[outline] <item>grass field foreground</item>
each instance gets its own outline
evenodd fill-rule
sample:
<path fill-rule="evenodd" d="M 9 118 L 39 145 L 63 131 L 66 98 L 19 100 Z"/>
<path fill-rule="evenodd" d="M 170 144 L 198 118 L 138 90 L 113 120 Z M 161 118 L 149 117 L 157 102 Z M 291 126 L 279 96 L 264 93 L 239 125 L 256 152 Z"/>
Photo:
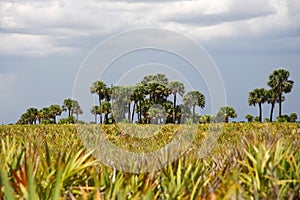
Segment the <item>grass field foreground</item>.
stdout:
<path fill-rule="evenodd" d="M 13 199 L 295 199 L 300 198 L 300 123 L 230 123 L 223 126 L 222 132 L 218 140 L 218 144 L 205 158 L 199 158 L 197 150 L 202 144 L 208 129 L 209 125 L 199 125 L 196 135 L 192 144 L 185 154 L 176 161 L 157 171 L 137 174 L 119 171 L 102 164 L 86 149 L 81 140 L 74 125 L 44 125 L 26 126 L 20 125 L 0 126 L 0 167 L 1 171 L 0 192 L 0 198 Z M 130 151 L 142 152 L 155 150 L 160 148 L 172 140 L 176 126 L 170 125 L 162 129 L 161 133 L 148 138 L 144 141 L 121 132 L 116 125 L 104 125 L 100 128 L 105 131 L 105 136 L 117 145 Z M 151 134 L 151 126 L 148 133 Z"/>

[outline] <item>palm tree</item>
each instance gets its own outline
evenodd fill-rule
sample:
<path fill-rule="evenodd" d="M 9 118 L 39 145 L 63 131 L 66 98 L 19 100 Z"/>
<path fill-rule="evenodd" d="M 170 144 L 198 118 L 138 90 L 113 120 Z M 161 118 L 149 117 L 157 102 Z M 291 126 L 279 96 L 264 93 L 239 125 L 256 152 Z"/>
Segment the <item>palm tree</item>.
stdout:
<path fill-rule="evenodd" d="M 29 122 L 29 124 L 36 124 L 36 120 L 38 119 L 38 109 L 31 107 L 32 108 L 28 108 L 27 111 L 26 111 Z"/>
<path fill-rule="evenodd" d="M 132 123 L 134 118 L 134 113 L 135 107 L 137 107 L 138 121 L 140 123 L 141 123 L 142 109 L 142 105 L 144 101 L 145 95 L 146 97 L 145 91 L 146 93 L 145 87 L 141 84 L 137 84 L 135 87 L 134 91 L 133 92 L 132 96 L 134 103 L 132 115 Z"/>
<path fill-rule="evenodd" d="M 289 80 L 290 72 L 284 69 L 277 69 L 279 70 L 274 70 L 270 76 L 269 75 L 269 80 L 267 84 L 279 95 L 279 117 L 283 116 L 282 115 L 282 101 L 283 93 L 287 93 L 291 92 L 294 82 L 295 81 Z"/>
<path fill-rule="evenodd" d="M 90 88 L 90 92 L 93 94 L 97 94 L 98 96 L 99 103 L 99 107 L 101 107 L 101 103 L 103 99 L 107 98 L 109 96 L 108 94 L 109 92 L 107 88 L 105 83 L 101 81 L 97 81 L 95 82 L 94 82 Z M 102 124 L 102 114 L 100 114 L 100 124 Z"/>
<path fill-rule="evenodd" d="M 118 122 L 119 121 L 124 120 L 126 117 L 126 111 L 130 109 L 130 105 L 129 106 L 130 99 L 131 94 L 128 93 L 128 89 L 127 86 L 115 86 L 112 88 L 112 92 L 111 97 L 114 101 L 113 102 L 113 108 L 114 116 Z M 128 105 L 129 107 L 127 110 Z M 131 112 L 129 111 L 128 111 L 129 113 Z"/>
<path fill-rule="evenodd" d="M 141 84 L 146 85 L 150 82 L 152 81 L 162 85 L 167 86 L 168 84 L 168 79 L 166 75 L 164 74 L 158 73 L 154 75 L 149 75 L 145 76 L 141 82 Z"/>
<path fill-rule="evenodd" d="M 194 120 L 195 114 L 195 107 L 198 106 L 201 108 L 204 108 L 205 106 L 205 96 L 201 93 L 198 91 L 191 91 L 186 94 L 183 99 L 184 103 L 185 104 L 192 107 L 192 118 L 193 122 L 195 122 L 195 118 Z"/>
<path fill-rule="evenodd" d="M 96 105 L 91 108 L 91 112 L 94 116 L 95 114 L 95 123 L 97 123 L 97 115 L 100 115 L 101 114 L 101 110 L 99 106 L 97 105 Z"/>
<path fill-rule="evenodd" d="M 81 114 L 83 114 L 83 111 L 79 104 L 80 103 L 76 100 L 73 100 L 73 107 L 72 114 L 75 114 L 76 115 L 76 119 L 78 122 L 78 116 Z"/>
<path fill-rule="evenodd" d="M 107 124 L 108 124 L 109 119 L 108 116 L 110 112 L 111 114 L 111 103 L 108 101 L 104 101 L 101 106 L 101 110 L 103 114 L 104 112 L 104 123 Z"/>
<path fill-rule="evenodd" d="M 267 100 L 268 104 L 271 104 L 271 108 L 269 121 L 272 122 L 274 107 L 275 109 L 275 103 L 279 103 L 279 101 L 280 95 L 276 92 L 273 90 L 271 89 L 267 91 Z M 285 98 L 283 95 L 281 98 L 282 103 L 283 102 Z"/>
<path fill-rule="evenodd" d="M 246 118 L 248 122 L 252 122 L 254 118 L 253 115 L 248 114 L 244 117 Z"/>
<path fill-rule="evenodd" d="M 214 122 L 214 118 L 216 118 L 212 115 L 207 114 L 205 115 L 204 115 L 200 117 L 200 121 L 201 123 L 205 123 L 210 124 L 213 120 Z"/>
<path fill-rule="evenodd" d="M 62 111 L 61 107 L 58 105 L 51 105 L 49 108 L 49 113 L 52 119 L 53 119 L 53 123 L 56 124 L 56 117 L 61 115 Z"/>
<path fill-rule="evenodd" d="M 63 111 L 68 111 L 68 116 L 70 117 L 72 115 L 73 101 L 72 99 L 68 98 L 64 100 L 62 108 L 63 108 Z"/>
<path fill-rule="evenodd" d="M 226 106 L 225 107 L 221 107 L 218 113 L 217 114 L 216 119 L 217 117 L 217 121 L 219 121 L 227 123 L 229 122 L 229 118 L 235 118 L 237 117 L 237 113 L 236 112 L 232 107 Z"/>
<path fill-rule="evenodd" d="M 293 111 L 290 115 L 290 122 L 296 122 L 297 118 L 297 114 L 294 112 Z"/>
<path fill-rule="evenodd" d="M 125 100 L 127 104 L 127 110 L 128 108 L 127 113 L 128 113 L 127 117 L 129 124 L 131 121 L 131 104 L 133 101 L 132 94 L 133 96 L 134 86 L 124 86 L 125 93 L 124 97 L 125 95 Z M 133 110 L 132 112 L 134 112 Z"/>
<path fill-rule="evenodd" d="M 38 116 L 39 123 L 43 123 L 48 122 L 46 123 L 50 122 L 50 109 L 48 107 L 44 107 L 46 108 L 43 108 L 39 111 Z"/>
<path fill-rule="evenodd" d="M 259 121 L 262 122 L 262 104 L 266 102 L 267 100 L 267 90 L 263 88 L 259 88 L 255 89 L 249 93 L 248 102 L 251 107 L 251 105 L 255 106 L 257 103 L 259 106 Z"/>
<path fill-rule="evenodd" d="M 176 117 L 176 107 L 177 93 L 181 96 L 183 96 L 185 92 L 184 84 L 178 81 L 174 81 L 170 82 L 168 87 L 170 91 L 171 95 L 172 93 L 174 98 L 173 103 L 173 123 L 175 123 Z"/>

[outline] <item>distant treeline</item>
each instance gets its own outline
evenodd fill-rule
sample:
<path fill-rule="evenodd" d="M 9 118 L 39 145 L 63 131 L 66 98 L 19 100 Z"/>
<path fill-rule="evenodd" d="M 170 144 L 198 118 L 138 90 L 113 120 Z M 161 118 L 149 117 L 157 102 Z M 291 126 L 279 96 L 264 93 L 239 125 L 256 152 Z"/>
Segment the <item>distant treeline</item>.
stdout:
<path fill-rule="evenodd" d="M 91 107 L 90 111 L 95 117 L 94 123 L 106 124 L 118 122 L 136 123 L 147 124 L 152 123 L 156 124 L 169 123 L 181 124 L 182 123 L 199 123 L 228 122 L 230 118 L 234 118 L 238 116 L 233 107 L 227 106 L 221 107 L 216 116 L 212 115 L 201 115 L 196 112 L 196 107 L 204 108 L 206 104 L 205 97 L 200 91 L 190 91 L 186 93 L 184 83 L 177 81 L 169 81 L 165 74 L 157 73 L 157 74 L 145 76 L 141 81 L 135 85 L 117 86 L 108 87 L 103 81 L 99 80 L 91 84 L 90 92 L 96 95 L 98 100 L 98 104 Z M 290 74 L 287 70 L 281 69 L 277 69 L 271 74 L 267 83 L 270 87 L 270 89 L 259 88 L 255 89 L 249 93 L 248 104 L 254 106 L 258 105 L 259 109 L 259 116 L 255 117 L 249 114 L 244 117 L 251 123 L 252 120 L 262 122 L 262 103 L 269 103 L 271 106 L 270 118 L 264 120 L 272 122 L 273 118 L 273 111 L 277 102 L 279 105 L 279 114 L 276 121 L 296 121 L 297 117 L 296 112 L 289 115 L 282 115 L 282 103 L 285 99 L 284 94 L 291 92 L 294 82 L 288 78 Z M 57 123 L 56 118 L 64 111 L 68 113 L 68 117 L 59 120 L 59 123 L 85 123 L 78 120 L 78 116 L 84 113 L 78 101 L 69 98 L 64 100 L 63 105 L 52 105 L 39 110 L 36 108 L 29 108 L 21 117 L 18 122 L 20 124 L 53 123 Z M 183 98 L 182 104 L 178 104 L 178 95 Z"/>

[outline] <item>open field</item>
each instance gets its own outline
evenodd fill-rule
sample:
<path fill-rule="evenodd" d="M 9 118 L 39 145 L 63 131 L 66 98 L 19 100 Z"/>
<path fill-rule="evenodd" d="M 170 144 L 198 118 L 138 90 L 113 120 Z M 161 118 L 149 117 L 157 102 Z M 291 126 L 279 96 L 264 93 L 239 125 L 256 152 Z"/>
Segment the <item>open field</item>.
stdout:
<path fill-rule="evenodd" d="M 300 199 L 300 123 L 230 123 L 224 125 L 218 143 L 206 157 L 198 158 L 197 150 L 202 143 L 210 125 L 199 125 L 193 141 L 186 153 L 176 161 L 157 171 L 137 174 L 119 171 L 102 164 L 93 157 L 83 144 L 74 125 L 22 125 L 0 126 L 0 153 L 1 185 L 0 200 L 5 194 L 6 199 L 62 199 L 232 199 Z M 134 137 L 123 132 L 115 125 L 102 125 L 105 137 L 117 145 L 129 151 L 142 152 L 157 150 L 173 140 L 178 126 L 174 125 L 168 125 L 162 128 L 158 134 L 143 139 Z M 150 125 L 147 129 L 151 135 L 155 125 Z"/>

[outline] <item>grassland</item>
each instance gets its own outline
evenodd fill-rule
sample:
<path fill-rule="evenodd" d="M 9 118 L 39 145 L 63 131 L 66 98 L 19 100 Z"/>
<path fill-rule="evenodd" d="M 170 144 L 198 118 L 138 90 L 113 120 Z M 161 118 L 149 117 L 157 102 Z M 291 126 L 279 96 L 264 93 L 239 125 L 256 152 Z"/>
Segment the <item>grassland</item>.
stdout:
<path fill-rule="evenodd" d="M 83 144 L 74 125 L 46 125 L 26 126 L 20 125 L 0 126 L 0 155 L 1 183 L 0 198 L 14 199 L 296 199 L 300 199 L 300 124 L 296 123 L 233 123 L 224 125 L 216 146 L 204 158 L 199 158 L 198 150 L 205 138 L 210 125 L 199 125 L 193 141 L 186 153 L 177 160 L 157 171 L 142 173 L 135 173 L 123 172 L 104 165 L 95 158 L 92 154 Z M 159 149 L 174 139 L 173 133 L 178 127 L 170 125 L 157 134 L 143 140 L 123 133 L 116 125 L 103 125 L 104 135 L 112 142 L 129 151 L 141 152 Z M 148 127 L 147 131 L 151 136 L 153 127 Z"/>

